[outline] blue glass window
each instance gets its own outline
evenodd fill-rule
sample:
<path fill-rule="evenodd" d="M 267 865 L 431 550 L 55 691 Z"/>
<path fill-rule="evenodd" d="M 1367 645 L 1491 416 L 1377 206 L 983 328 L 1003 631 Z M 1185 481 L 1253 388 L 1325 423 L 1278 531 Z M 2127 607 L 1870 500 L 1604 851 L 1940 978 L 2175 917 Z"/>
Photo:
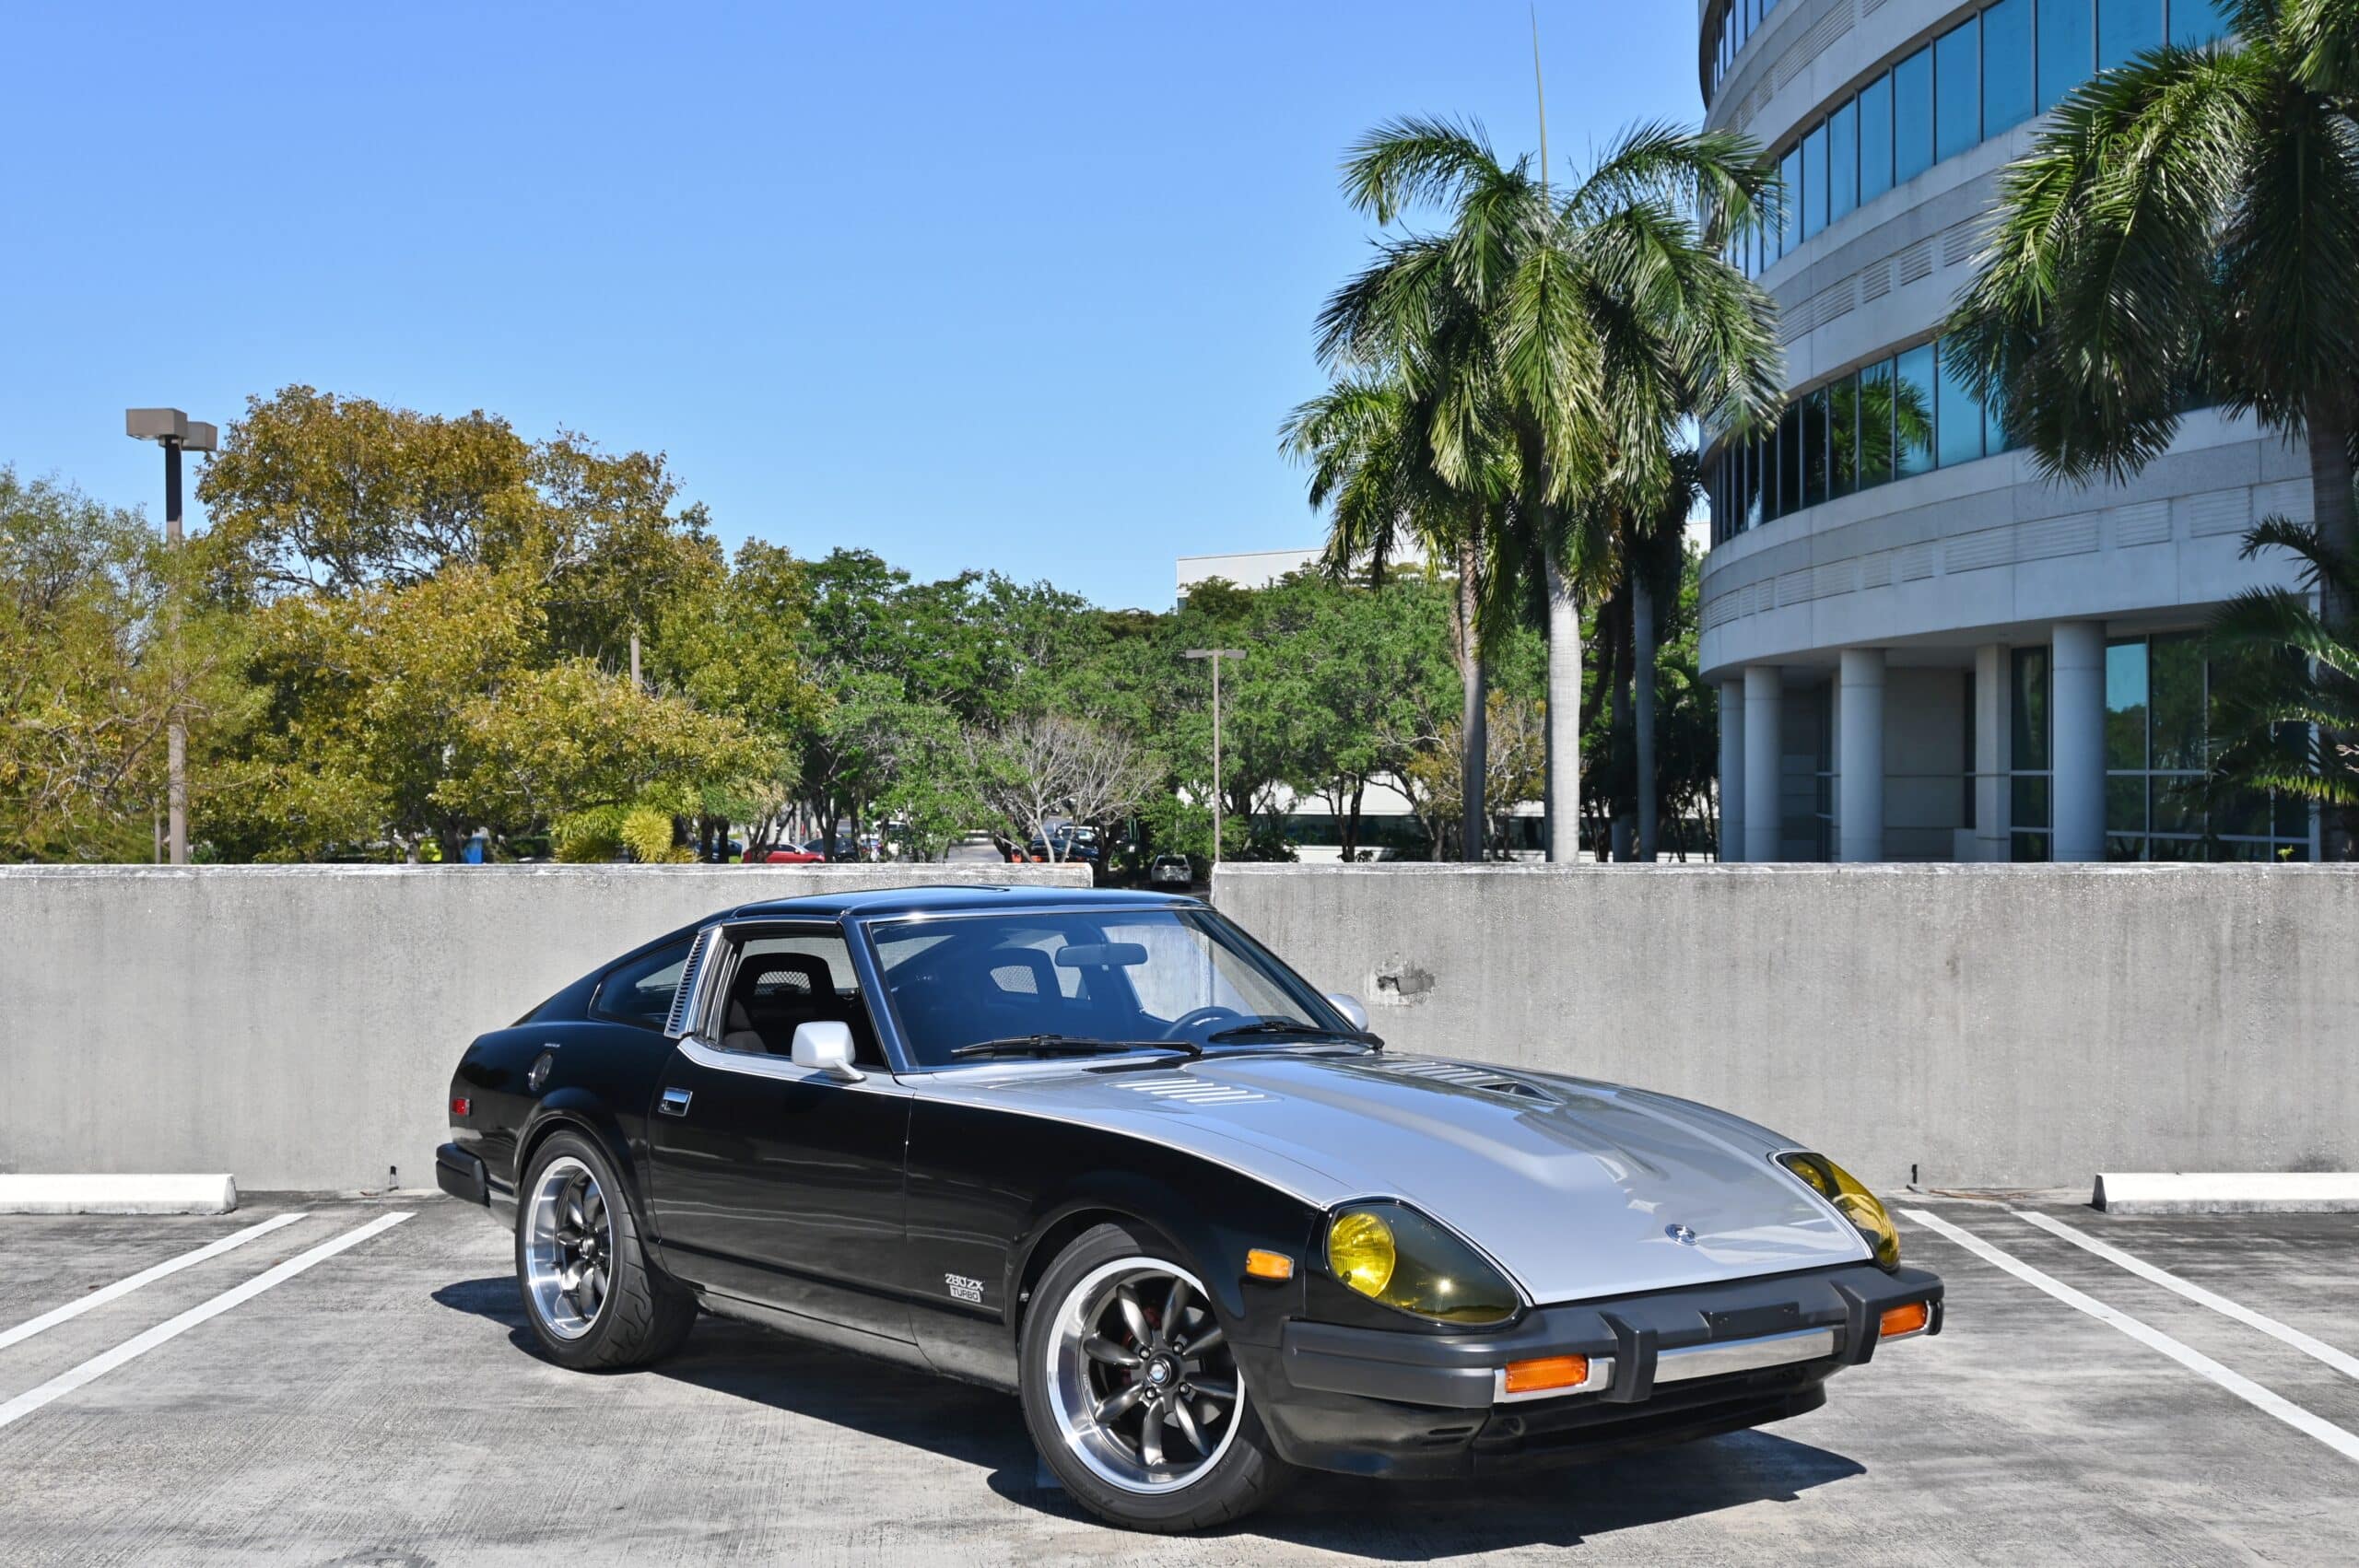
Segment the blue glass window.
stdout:
<path fill-rule="evenodd" d="M 1991 137 L 2031 118 L 2034 112 L 2033 0 L 2002 0 L 1982 14 L 1983 135 Z"/>
<path fill-rule="evenodd" d="M 1860 119 L 1858 103 L 1850 101 L 1836 111 L 1829 122 L 1828 172 L 1828 218 L 1830 222 L 1840 221 L 1859 205 L 1859 141 Z"/>
<path fill-rule="evenodd" d="M 1786 515 L 1801 509 L 1802 504 L 1802 415 L 1799 405 L 1790 405 L 1780 422 L 1778 443 L 1779 449 L 1778 485 L 1779 515 Z"/>
<path fill-rule="evenodd" d="M 2099 69 L 2110 69 L 2126 64 L 2138 55 L 2160 46 L 2164 40 L 2164 0 L 2097 0 L 2097 61 Z"/>
<path fill-rule="evenodd" d="M 1779 255 L 1799 248 L 1802 239 L 1803 201 L 1802 148 L 1796 147 L 1786 154 L 1780 167 L 1782 219 Z"/>
<path fill-rule="evenodd" d="M 2052 108 L 2092 76 L 2095 61 L 2093 0 L 2044 0 L 2037 7 L 2037 104 L 2042 113 Z"/>
<path fill-rule="evenodd" d="M 1860 160 L 1860 200 L 1864 204 L 1890 191 L 1894 182 L 1893 152 L 1893 81 L 1889 73 L 1864 86 L 1858 99 Z"/>
<path fill-rule="evenodd" d="M 1941 353 L 1936 416 L 1937 440 L 1937 466 L 1944 467 L 1975 460 L 1984 456 L 1985 420 L 1981 406 L 1963 372 L 1964 366 L 1954 353 Z"/>
<path fill-rule="evenodd" d="M 1930 168 L 1933 160 L 1933 82 L 1932 52 L 1930 47 L 1897 64 L 1893 72 L 1895 134 L 1895 181 L 1905 182 Z"/>
<path fill-rule="evenodd" d="M 1817 506 L 1828 499 L 1828 422 L 1829 394 L 1823 387 L 1800 399 L 1801 411 L 1800 432 L 1804 506 Z"/>
<path fill-rule="evenodd" d="M 1802 232 L 1805 240 L 1824 230 L 1829 222 L 1828 126 L 1823 123 L 1805 136 L 1802 146 Z"/>
<path fill-rule="evenodd" d="M 1860 375 L 1860 485 L 1862 489 L 1885 483 L 1894 477 L 1894 442 L 1895 364 L 1889 358 L 1863 368 Z"/>
<path fill-rule="evenodd" d="M 1897 356 L 1895 396 L 1896 474 L 1903 477 L 1930 472 L 1934 465 L 1935 369 L 1933 345 L 1928 344 Z"/>
<path fill-rule="evenodd" d="M 1939 40 L 1935 47 L 1935 159 L 1940 162 L 1966 150 L 1981 140 L 1981 94 L 1979 76 L 1979 18 L 1967 21 Z"/>
<path fill-rule="evenodd" d="M 2197 48 L 2226 37 L 2231 32 L 2225 0 L 2170 0 L 2171 42 L 2184 48 Z"/>

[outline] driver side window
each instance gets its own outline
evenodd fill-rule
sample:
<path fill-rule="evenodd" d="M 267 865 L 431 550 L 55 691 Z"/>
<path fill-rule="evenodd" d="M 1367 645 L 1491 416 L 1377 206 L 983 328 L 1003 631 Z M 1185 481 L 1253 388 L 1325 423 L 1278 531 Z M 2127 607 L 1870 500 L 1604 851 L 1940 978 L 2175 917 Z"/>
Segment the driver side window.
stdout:
<path fill-rule="evenodd" d="M 801 1024 L 825 1021 L 842 1022 L 851 1029 L 858 1065 L 885 1071 L 886 1064 L 843 937 L 832 928 L 759 927 L 731 932 L 732 962 L 729 977 L 707 1030 L 724 1049 L 785 1057 L 791 1055 L 794 1032 Z"/>

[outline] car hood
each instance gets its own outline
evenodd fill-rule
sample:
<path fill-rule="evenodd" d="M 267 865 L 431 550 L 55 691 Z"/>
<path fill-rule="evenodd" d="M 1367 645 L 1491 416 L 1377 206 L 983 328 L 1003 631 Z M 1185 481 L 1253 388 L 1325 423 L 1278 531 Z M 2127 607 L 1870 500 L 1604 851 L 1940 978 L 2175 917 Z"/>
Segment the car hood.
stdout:
<path fill-rule="evenodd" d="M 1548 1305 L 1854 1261 L 1871 1256 L 1858 1232 L 1769 1156 L 1795 1145 L 1752 1123 L 1689 1102 L 1615 1085 L 1434 1058 L 1310 1051 L 1211 1057 L 1177 1065 L 1100 1064 L 932 1074 L 924 1093 L 1132 1132 L 1252 1174 L 1321 1208 L 1358 1198 L 1399 1198 L 1449 1225 L 1506 1269 L 1534 1305 Z"/>

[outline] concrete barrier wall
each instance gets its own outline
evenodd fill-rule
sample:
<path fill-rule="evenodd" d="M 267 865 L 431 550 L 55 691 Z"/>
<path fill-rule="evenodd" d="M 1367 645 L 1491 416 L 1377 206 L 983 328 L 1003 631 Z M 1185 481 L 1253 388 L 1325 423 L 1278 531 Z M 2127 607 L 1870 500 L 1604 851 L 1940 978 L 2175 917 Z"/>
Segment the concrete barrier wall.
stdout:
<path fill-rule="evenodd" d="M 1396 1047 L 1613 1080 L 1696 1098 L 1763 1122 L 1845 1163 L 1871 1183 L 1927 1187 L 2088 1187 L 2095 1171 L 2359 1169 L 2359 871 L 2330 867 L 1221 867 L 1215 902 L 1322 987 L 1366 997 L 1376 1029 Z"/>
<path fill-rule="evenodd" d="M 984 867 L 0 868 L 0 1172 L 229 1171 L 246 1188 L 381 1188 L 395 1166 L 402 1187 L 431 1187 L 433 1147 L 444 1139 L 449 1077 L 469 1038 L 511 1021 L 559 988 L 636 944 L 721 908 L 765 898 L 916 883 L 1027 880 L 1086 884 L 1084 869 Z"/>

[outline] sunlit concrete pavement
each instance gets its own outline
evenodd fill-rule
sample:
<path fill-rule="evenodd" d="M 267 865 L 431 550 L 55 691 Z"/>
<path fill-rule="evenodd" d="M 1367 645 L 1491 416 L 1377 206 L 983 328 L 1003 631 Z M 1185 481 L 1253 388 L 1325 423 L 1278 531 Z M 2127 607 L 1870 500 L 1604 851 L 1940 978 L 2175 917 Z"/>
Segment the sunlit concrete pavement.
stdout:
<path fill-rule="evenodd" d="M 726 1562 L 1042 1565 L 1138 1557 L 1161 1564 L 1428 1561 L 1802 1563 L 2349 1562 L 2359 1533 L 2359 1466 L 2329 1434 L 2359 1445 L 2359 1381 L 2331 1363 L 2046 1232 L 2003 1205 L 1913 1201 L 2029 1270 L 2143 1325 L 2316 1423 L 2309 1431 L 1922 1224 L 1907 1224 L 1909 1253 L 1950 1280 L 1950 1330 L 1898 1346 L 1836 1381 L 1827 1409 L 1766 1431 L 1508 1483 L 1397 1486 L 1313 1477 L 1271 1511 L 1211 1539 L 1161 1542 L 1101 1528 L 1045 1481 L 1013 1400 L 707 1319 L 680 1358 L 654 1373 L 599 1377 L 560 1372 L 527 1349 L 504 1234 L 457 1203 L 261 1199 L 235 1216 L 184 1220 L 0 1219 L 0 1335 L 97 1289 L 282 1211 L 303 1219 L 0 1349 L 0 1562 L 642 1563 Z M 2359 1352 L 2359 1218 L 2118 1220 L 2054 1204 L 2041 1211 L 2345 1355 Z M 395 1211 L 410 1217 L 61 1392 L 35 1392 L 280 1264 Z"/>

